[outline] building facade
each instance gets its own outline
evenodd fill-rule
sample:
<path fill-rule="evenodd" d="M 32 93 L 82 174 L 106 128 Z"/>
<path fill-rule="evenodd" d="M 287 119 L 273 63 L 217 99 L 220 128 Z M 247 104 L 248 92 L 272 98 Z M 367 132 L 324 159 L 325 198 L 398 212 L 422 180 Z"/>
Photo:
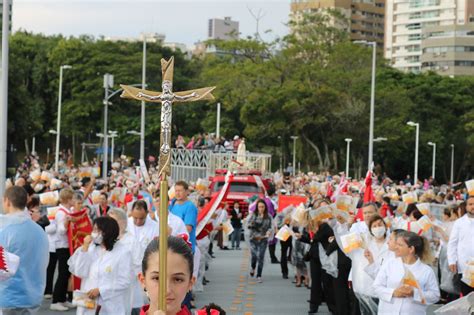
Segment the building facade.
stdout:
<path fill-rule="evenodd" d="M 424 39 L 423 37 L 430 33 L 428 29 L 440 27 L 449 30 L 449 26 L 469 24 L 474 14 L 474 0 L 387 0 L 386 4 L 385 21 L 385 40 L 384 55 L 390 62 L 392 66 L 402 71 L 418 73 L 422 71 L 422 64 L 424 62 L 422 43 Z M 431 45 L 429 40 L 423 45 Z"/>
<path fill-rule="evenodd" d="M 442 75 L 456 76 L 461 75 L 474 75 L 474 23 L 462 25 L 454 25 L 431 27 L 424 29 L 422 33 L 422 44 L 421 67 L 422 71 L 434 71 Z"/>
<path fill-rule="evenodd" d="M 223 19 L 215 18 L 209 19 L 208 24 L 208 39 L 214 39 L 227 40 L 238 39 L 239 35 L 239 22 L 231 20 L 231 17 L 226 17 Z"/>
<path fill-rule="evenodd" d="M 348 31 L 352 40 L 364 40 L 373 42 L 377 42 L 378 46 L 382 48 L 384 39 L 384 28 L 385 0 L 292 0 L 291 7 L 291 13 L 292 17 L 297 19 L 300 14 L 310 12 L 317 12 L 329 9 L 338 9 L 348 20 Z"/>

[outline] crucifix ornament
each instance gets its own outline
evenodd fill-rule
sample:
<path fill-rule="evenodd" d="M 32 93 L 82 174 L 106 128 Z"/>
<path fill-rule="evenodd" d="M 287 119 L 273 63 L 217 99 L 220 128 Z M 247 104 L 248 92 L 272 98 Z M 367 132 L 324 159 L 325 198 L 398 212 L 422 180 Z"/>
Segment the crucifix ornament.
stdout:
<path fill-rule="evenodd" d="M 204 100 L 214 100 L 214 97 L 211 93 L 216 87 L 209 87 L 192 90 L 172 93 L 173 84 L 174 56 L 167 61 L 161 58 L 162 74 L 163 79 L 162 84 L 162 92 L 156 92 L 125 85 L 120 85 L 123 90 L 121 97 L 156 103 L 161 102 L 161 123 L 160 144 L 159 167 L 159 176 L 162 178 L 170 175 L 171 150 L 172 108 L 172 103 L 185 102 L 190 102 Z"/>
<path fill-rule="evenodd" d="M 159 164 L 158 168 L 160 181 L 160 199 L 159 220 L 160 236 L 165 236 L 159 238 L 159 296 L 158 305 L 160 310 L 166 312 L 166 285 L 167 277 L 162 275 L 167 275 L 167 253 L 168 245 L 167 241 L 168 229 L 168 176 L 170 176 L 171 152 L 172 106 L 174 102 L 190 102 L 204 100 L 214 100 L 214 96 L 211 93 L 216 87 L 208 87 L 187 91 L 172 93 L 173 84 L 174 56 L 167 61 L 161 58 L 162 74 L 162 92 L 158 92 L 141 89 L 126 85 L 120 85 L 123 90 L 121 97 L 131 99 L 156 103 L 161 103 L 161 121 L 160 144 Z"/>

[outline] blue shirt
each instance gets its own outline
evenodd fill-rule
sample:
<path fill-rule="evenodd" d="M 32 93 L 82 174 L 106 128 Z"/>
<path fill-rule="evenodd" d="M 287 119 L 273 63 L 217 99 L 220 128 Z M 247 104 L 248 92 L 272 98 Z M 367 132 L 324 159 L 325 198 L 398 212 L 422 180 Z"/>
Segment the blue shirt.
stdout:
<path fill-rule="evenodd" d="M 0 308 L 34 308 L 41 305 L 46 284 L 46 271 L 49 259 L 49 247 L 47 235 L 38 224 L 31 220 L 28 213 L 22 212 L 18 213 L 5 215 L 0 215 L 0 244 L 7 251 L 20 257 L 19 267 L 15 276 L 5 281 L 0 281 Z"/>
<path fill-rule="evenodd" d="M 182 219 L 186 226 L 192 226 L 192 230 L 189 234 L 193 249 L 193 253 L 196 245 L 196 237 L 197 215 L 198 211 L 196 206 L 191 201 L 187 201 L 182 204 L 177 204 L 174 199 L 170 207 L 170 212 Z"/>

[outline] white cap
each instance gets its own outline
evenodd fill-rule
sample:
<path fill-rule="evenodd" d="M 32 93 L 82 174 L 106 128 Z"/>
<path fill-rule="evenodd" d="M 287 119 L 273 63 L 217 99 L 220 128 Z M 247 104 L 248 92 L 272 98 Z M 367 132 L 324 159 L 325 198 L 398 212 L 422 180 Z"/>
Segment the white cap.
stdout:
<path fill-rule="evenodd" d="M 236 134 L 233 139 L 234 140 L 238 140 L 239 138 L 238 134 L 237 136 Z"/>

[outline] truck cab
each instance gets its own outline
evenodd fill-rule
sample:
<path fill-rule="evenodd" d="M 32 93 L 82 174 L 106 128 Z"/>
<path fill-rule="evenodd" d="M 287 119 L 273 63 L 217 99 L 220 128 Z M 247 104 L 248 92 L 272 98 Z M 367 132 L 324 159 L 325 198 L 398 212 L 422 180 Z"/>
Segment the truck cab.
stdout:
<path fill-rule="evenodd" d="M 243 172 L 237 172 L 234 176 L 230 178 L 230 186 L 228 194 L 221 203 L 221 207 L 226 207 L 227 212 L 231 210 L 233 205 L 236 201 L 240 203 L 240 210 L 242 211 L 244 218 L 248 213 L 248 199 L 256 195 L 260 198 L 265 197 L 269 184 L 269 180 L 262 178 L 260 171 L 247 171 Z M 212 196 L 214 196 L 220 192 L 225 183 L 225 175 L 228 170 L 216 170 L 216 175 L 209 178 L 210 186 L 209 186 Z"/>

